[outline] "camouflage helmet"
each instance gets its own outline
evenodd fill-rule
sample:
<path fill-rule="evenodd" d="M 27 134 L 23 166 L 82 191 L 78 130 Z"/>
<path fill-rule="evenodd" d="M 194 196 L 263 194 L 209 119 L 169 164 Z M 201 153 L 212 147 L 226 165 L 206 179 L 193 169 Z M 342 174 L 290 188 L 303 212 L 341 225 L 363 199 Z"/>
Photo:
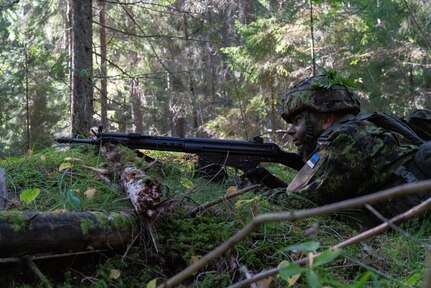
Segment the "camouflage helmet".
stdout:
<path fill-rule="evenodd" d="M 329 73 L 309 78 L 295 85 L 282 99 L 282 118 L 289 123 L 291 123 L 295 115 L 301 111 L 308 110 L 326 113 L 327 112 L 341 112 L 350 113 L 355 115 L 360 112 L 360 103 L 354 93 L 339 79 L 343 79 L 334 73 Z"/>

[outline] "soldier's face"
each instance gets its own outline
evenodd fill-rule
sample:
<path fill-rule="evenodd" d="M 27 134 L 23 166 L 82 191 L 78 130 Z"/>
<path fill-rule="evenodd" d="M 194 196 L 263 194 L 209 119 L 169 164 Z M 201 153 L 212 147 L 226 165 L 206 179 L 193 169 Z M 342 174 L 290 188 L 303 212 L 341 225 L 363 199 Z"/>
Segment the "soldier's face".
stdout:
<path fill-rule="evenodd" d="M 297 146 L 298 152 L 306 159 L 312 153 L 315 148 L 317 143 L 317 139 L 324 130 L 324 115 L 320 113 L 316 113 L 311 111 L 305 111 L 296 115 L 291 123 L 287 132 L 292 138 L 292 141 L 295 146 Z M 309 119 L 312 128 L 309 132 L 308 139 L 307 138 L 307 127 L 306 120 Z"/>

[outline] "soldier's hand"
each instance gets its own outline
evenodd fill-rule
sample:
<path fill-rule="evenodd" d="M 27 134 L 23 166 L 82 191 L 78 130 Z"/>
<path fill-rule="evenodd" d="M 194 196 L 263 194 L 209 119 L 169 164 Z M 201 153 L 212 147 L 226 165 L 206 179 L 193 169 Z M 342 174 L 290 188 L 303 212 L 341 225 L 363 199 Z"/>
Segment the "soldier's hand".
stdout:
<path fill-rule="evenodd" d="M 245 174 L 245 175 L 249 181 L 255 184 L 261 184 L 266 186 L 269 188 L 285 188 L 289 185 L 283 181 L 272 174 L 266 169 L 261 167 L 257 168 L 256 168 L 248 170 Z"/>

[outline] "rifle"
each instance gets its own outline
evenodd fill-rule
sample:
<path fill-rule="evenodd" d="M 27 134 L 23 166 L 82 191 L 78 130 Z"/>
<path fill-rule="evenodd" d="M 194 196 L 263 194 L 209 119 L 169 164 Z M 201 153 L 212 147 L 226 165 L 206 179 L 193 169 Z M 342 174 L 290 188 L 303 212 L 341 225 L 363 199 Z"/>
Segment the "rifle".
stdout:
<path fill-rule="evenodd" d="M 61 137 L 54 139 L 59 143 L 78 143 L 98 145 L 103 145 L 107 143 L 121 144 L 133 149 L 143 149 L 152 150 L 173 151 L 197 154 L 200 161 L 204 161 L 204 163 L 211 163 L 222 166 L 227 166 L 243 170 L 244 172 L 257 167 L 262 162 L 266 162 L 279 163 L 292 168 L 296 170 L 300 170 L 304 163 L 301 157 L 296 153 L 283 151 L 275 143 L 263 143 L 262 137 L 254 137 L 252 141 L 229 140 L 206 138 L 190 138 L 146 135 L 139 133 L 122 133 L 102 132 L 102 127 L 99 127 L 94 139 L 88 139 Z"/>

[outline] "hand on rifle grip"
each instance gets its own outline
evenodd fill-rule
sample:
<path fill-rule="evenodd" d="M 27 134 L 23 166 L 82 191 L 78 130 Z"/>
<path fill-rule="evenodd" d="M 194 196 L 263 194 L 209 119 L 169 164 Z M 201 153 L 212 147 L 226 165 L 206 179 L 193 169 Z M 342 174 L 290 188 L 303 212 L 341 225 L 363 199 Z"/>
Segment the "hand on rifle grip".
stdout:
<path fill-rule="evenodd" d="M 261 167 L 257 168 L 256 168 L 248 170 L 245 174 L 245 175 L 249 181 L 255 184 L 262 184 L 269 188 L 285 188 L 289 185 L 283 181 L 272 174 L 266 169 Z"/>

